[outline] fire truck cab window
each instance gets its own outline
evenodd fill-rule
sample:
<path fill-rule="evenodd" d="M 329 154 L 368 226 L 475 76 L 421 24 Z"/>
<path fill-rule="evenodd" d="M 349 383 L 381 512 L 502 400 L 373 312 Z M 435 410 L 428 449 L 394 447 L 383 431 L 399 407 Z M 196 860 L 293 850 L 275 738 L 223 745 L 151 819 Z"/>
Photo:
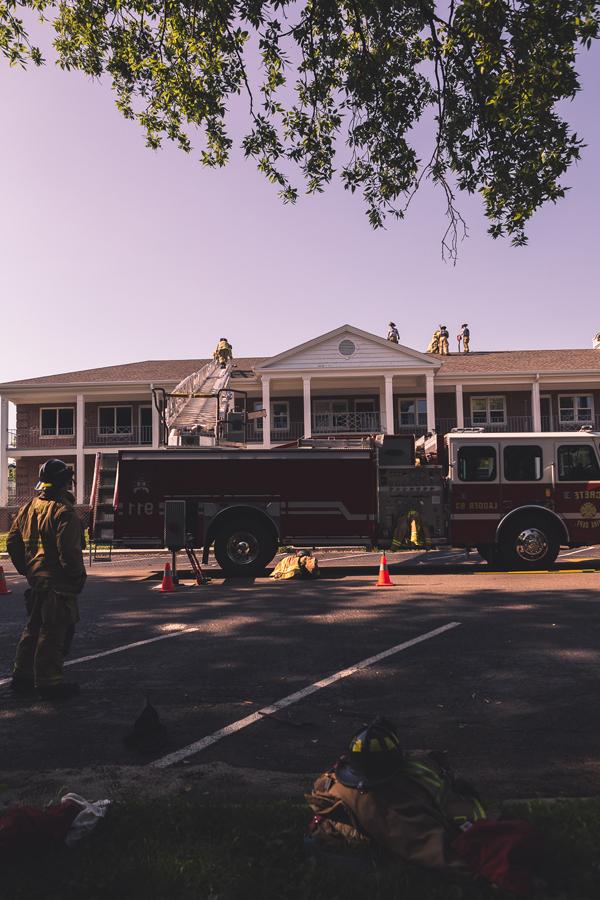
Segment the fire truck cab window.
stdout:
<path fill-rule="evenodd" d="M 536 481 L 541 480 L 543 472 L 542 462 L 543 458 L 541 447 L 529 445 L 513 445 L 504 447 L 504 478 L 508 481 Z"/>
<path fill-rule="evenodd" d="M 563 481 L 595 481 L 600 480 L 600 469 L 593 446 L 589 444 L 578 445 L 574 444 L 558 446 L 558 480 Z"/>
<path fill-rule="evenodd" d="M 462 481 L 488 482 L 496 479 L 496 450 L 493 446 L 485 445 L 477 446 L 462 446 L 458 452 L 458 477 Z"/>

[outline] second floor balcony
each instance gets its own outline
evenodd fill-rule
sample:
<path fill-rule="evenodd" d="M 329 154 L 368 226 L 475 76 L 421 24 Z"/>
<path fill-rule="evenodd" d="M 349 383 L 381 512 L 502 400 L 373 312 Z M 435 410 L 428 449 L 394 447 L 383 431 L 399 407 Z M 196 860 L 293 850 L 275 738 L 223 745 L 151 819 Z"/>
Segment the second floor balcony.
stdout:
<path fill-rule="evenodd" d="M 48 433 L 43 433 L 43 429 L 37 428 L 9 430 L 8 435 L 8 449 L 19 450 L 39 449 L 43 452 L 51 450 L 75 450 L 77 445 L 77 438 L 73 429 L 61 429 Z M 110 429 L 99 426 L 85 426 L 84 431 L 84 446 L 90 448 L 130 446 L 150 446 L 152 442 L 152 426 L 133 426 Z"/>

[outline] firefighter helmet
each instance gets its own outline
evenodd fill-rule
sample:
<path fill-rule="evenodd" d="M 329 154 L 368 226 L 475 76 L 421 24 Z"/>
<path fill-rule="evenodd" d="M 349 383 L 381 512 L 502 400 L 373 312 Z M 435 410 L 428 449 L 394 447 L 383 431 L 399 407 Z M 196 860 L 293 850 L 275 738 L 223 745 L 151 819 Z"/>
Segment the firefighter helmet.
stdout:
<path fill-rule="evenodd" d="M 461 326 L 461 328 L 467 328 L 468 326 L 468 324 L 467 323 L 463 323 Z"/>
<path fill-rule="evenodd" d="M 368 726 L 364 727 L 353 736 L 349 744 L 348 753 L 341 758 L 336 767 L 336 776 L 341 783 L 349 787 L 355 787 L 360 789 L 373 787 L 393 777 L 401 767 L 403 760 L 403 753 L 398 735 L 394 726 L 388 719 L 377 717 Z"/>
<path fill-rule="evenodd" d="M 73 480 L 73 468 L 60 459 L 53 458 L 48 460 L 40 466 L 38 475 L 39 480 L 35 490 L 41 490 L 47 486 L 59 488 L 68 486 Z"/>
<path fill-rule="evenodd" d="M 394 322 L 390 321 L 389 323 L 389 327 L 396 327 Z"/>

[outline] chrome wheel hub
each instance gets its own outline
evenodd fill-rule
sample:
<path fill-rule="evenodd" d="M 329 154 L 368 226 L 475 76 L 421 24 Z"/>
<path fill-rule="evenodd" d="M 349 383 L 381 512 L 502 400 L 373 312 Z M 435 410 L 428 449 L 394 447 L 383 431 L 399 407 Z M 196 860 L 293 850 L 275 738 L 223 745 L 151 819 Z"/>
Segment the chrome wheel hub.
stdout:
<path fill-rule="evenodd" d="M 523 560 L 527 562 L 534 562 L 544 558 L 548 551 L 549 546 L 547 537 L 543 532 L 536 528 L 525 529 L 518 535 L 516 543 L 516 554 Z"/>
<path fill-rule="evenodd" d="M 256 537 L 250 533 L 244 532 L 238 532 L 231 535 L 227 543 L 227 554 L 230 559 L 238 565 L 248 565 L 254 562 L 258 557 L 260 547 Z"/>

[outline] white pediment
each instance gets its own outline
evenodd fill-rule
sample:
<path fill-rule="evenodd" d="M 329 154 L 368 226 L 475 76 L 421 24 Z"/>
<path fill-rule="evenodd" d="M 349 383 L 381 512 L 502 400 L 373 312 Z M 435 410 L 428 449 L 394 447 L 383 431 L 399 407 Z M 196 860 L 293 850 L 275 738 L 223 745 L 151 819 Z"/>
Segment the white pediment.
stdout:
<path fill-rule="evenodd" d="M 338 372 L 366 369 L 376 370 L 387 369 L 434 370 L 441 364 L 437 358 L 399 344 L 395 344 L 379 336 L 366 332 L 349 325 L 344 325 L 339 328 L 273 357 L 256 368 L 257 372 L 306 372 L 322 370 L 332 370 Z"/>

